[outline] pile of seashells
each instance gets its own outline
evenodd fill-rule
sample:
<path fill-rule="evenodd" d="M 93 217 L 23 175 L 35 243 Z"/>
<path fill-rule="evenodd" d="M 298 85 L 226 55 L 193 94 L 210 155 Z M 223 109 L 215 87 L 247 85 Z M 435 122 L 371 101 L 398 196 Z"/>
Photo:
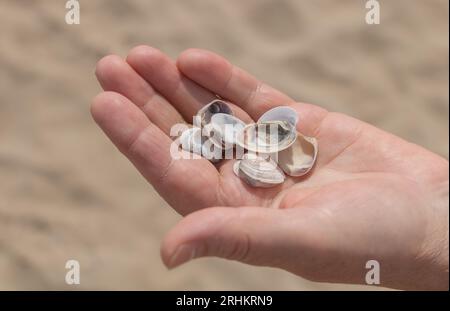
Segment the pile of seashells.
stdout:
<path fill-rule="evenodd" d="M 286 106 L 279 106 L 264 113 L 256 123 L 246 124 L 235 116 L 227 103 L 221 100 L 215 100 L 199 110 L 194 120 L 194 126 L 183 132 L 180 137 L 181 146 L 183 150 L 200 155 L 215 163 L 223 159 L 224 151 L 236 149 L 236 155 L 238 149 L 242 151 L 242 156 L 236 156 L 237 160 L 233 166 L 234 173 L 250 185 L 254 187 L 268 188 L 284 183 L 286 175 L 297 177 L 307 174 L 313 167 L 317 157 L 318 145 L 316 138 L 304 136 L 297 131 L 298 115 L 296 111 Z"/>

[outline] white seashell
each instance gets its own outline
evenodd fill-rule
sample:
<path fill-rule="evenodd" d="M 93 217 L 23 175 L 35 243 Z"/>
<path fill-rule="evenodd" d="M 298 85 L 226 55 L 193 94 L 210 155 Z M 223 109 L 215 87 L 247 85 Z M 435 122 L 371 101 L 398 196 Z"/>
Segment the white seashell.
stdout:
<path fill-rule="evenodd" d="M 211 119 L 214 114 L 221 113 L 232 115 L 233 115 L 233 113 L 229 105 L 225 102 L 221 100 L 214 100 L 200 109 L 197 113 L 196 120 L 194 121 L 200 121 L 200 124 L 195 124 L 198 126 L 202 127 L 210 123 Z"/>
<path fill-rule="evenodd" d="M 201 129 L 199 128 L 193 127 L 195 128 L 190 128 L 184 131 L 183 132 L 180 137 L 180 141 L 182 149 L 186 151 L 200 155 L 202 154 L 202 148 L 203 142 L 201 133 Z"/>
<path fill-rule="evenodd" d="M 212 162 L 215 163 L 222 159 L 222 150 L 219 148 L 211 146 L 211 144 L 207 142 L 203 139 L 201 129 L 196 127 L 185 130 L 181 135 L 180 140 L 181 146 L 183 150 L 202 156 Z"/>
<path fill-rule="evenodd" d="M 220 162 L 223 158 L 223 149 L 213 144 L 208 140 L 204 141 L 204 142 L 202 146 L 202 156 L 210 161 L 210 162 L 215 163 Z"/>
<path fill-rule="evenodd" d="M 266 122 L 271 121 L 284 121 L 288 122 L 293 125 L 295 129 L 299 119 L 297 112 L 293 109 L 287 106 L 279 106 L 269 110 L 262 115 L 258 121 L 258 123 Z"/>
<path fill-rule="evenodd" d="M 210 133 L 210 139 L 215 145 L 220 147 L 226 150 L 233 148 L 236 143 L 237 135 L 242 131 L 245 126 L 245 123 L 232 115 L 221 113 L 217 113 L 212 116 L 209 124 L 204 127 L 207 127 L 207 132 Z"/>
<path fill-rule="evenodd" d="M 233 165 L 233 171 L 236 176 L 239 176 L 239 168 L 241 160 L 238 160 L 234 162 Z"/>
<path fill-rule="evenodd" d="M 295 142 L 297 135 L 294 125 L 286 121 L 267 121 L 248 125 L 241 131 L 237 137 L 237 144 L 250 151 L 257 153 L 275 153 L 288 148 Z"/>
<path fill-rule="evenodd" d="M 239 164 L 238 169 L 238 174 L 245 182 L 254 187 L 258 187 L 265 188 L 272 187 L 283 183 L 285 179 L 284 173 L 280 170 L 275 162 L 269 158 L 266 158 L 252 154 L 247 153 L 243 157 Z"/>
<path fill-rule="evenodd" d="M 310 171 L 315 164 L 318 152 L 318 143 L 316 138 L 304 136 L 298 133 L 298 137 L 295 143 L 289 148 L 282 151 L 278 153 L 278 164 L 281 169 L 288 175 L 296 177 L 305 175 Z"/>

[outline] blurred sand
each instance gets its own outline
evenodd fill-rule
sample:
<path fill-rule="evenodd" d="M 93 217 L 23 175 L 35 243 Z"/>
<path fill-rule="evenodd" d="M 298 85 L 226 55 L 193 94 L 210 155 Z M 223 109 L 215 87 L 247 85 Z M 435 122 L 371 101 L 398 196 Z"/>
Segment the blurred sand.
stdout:
<path fill-rule="evenodd" d="M 81 289 L 144 289 L 151 290 L 184 289 L 195 290 L 244 289 L 263 290 L 364 289 L 359 287 L 312 283 L 275 269 L 257 268 L 215 259 L 202 259 L 170 272 L 165 269 L 159 258 L 159 244 L 164 235 L 179 218 L 110 143 L 92 121 L 89 112 L 90 99 L 99 91 L 93 72 L 96 61 L 105 54 L 114 53 L 124 56 L 136 44 L 152 44 L 174 57 L 187 47 L 210 48 L 300 101 L 310 102 L 357 117 L 448 157 L 448 0 L 382 1 L 381 26 L 367 26 L 364 21 L 364 1 L 238 0 L 225 1 L 211 0 L 135 0 L 131 1 L 81 0 L 81 26 L 65 25 L 65 1 L 47 0 L 1 0 L 0 6 L 0 289 L 70 289 L 64 282 L 66 259 L 78 259 L 81 264 Z"/>

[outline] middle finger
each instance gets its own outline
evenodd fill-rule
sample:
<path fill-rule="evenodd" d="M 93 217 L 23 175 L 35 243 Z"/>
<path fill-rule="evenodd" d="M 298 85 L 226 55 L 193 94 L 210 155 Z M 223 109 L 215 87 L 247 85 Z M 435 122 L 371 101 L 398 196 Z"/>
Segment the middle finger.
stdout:
<path fill-rule="evenodd" d="M 147 46 L 139 46 L 131 50 L 127 58 L 127 62 L 155 89 L 171 103 L 176 108 L 186 121 L 192 123 L 192 119 L 199 109 L 206 104 L 217 98 L 216 94 L 199 85 L 182 74 L 178 69 L 175 62 L 162 52 L 154 48 Z M 231 107 L 236 116 L 247 122 L 251 122 L 251 118 L 240 108 L 235 105 L 231 104 Z"/>

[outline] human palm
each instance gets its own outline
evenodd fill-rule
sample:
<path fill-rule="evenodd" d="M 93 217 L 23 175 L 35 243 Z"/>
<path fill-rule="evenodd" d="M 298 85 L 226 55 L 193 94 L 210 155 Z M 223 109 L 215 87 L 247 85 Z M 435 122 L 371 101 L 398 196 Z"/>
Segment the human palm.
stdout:
<path fill-rule="evenodd" d="M 365 123 L 341 114 L 329 112 L 317 106 L 295 102 L 285 95 L 262 83 L 216 54 L 200 50 L 187 50 L 175 62 L 156 49 L 140 46 L 131 51 L 126 60 L 111 55 L 98 62 L 96 74 L 105 91 L 94 99 L 92 109 L 93 117 L 110 138 L 170 205 L 182 215 L 190 214 L 169 233 L 162 246 L 162 258 L 170 268 L 195 257 L 217 256 L 253 264 L 278 267 L 316 281 L 364 283 L 366 261 L 373 259 L 380 262 L 383 273 L 381 285 L 402 288 L 421 288 L 417 275 L 426 288 L 448 287 L 448 258 L 439 251 L 448 246 L 448 162 L 438 156 Z M 232 172 L 233 159 L 214 165 L 205 159 L 173 159 L 170 154 L 170 129 L 176 123 L 190 122 L 199 108 L 218 96 L 229 101 L 236 115 L 249 123 L 274 106 L 287 105 L 297 110 L 300 120 L 297 129 L 304 135 L 317 137 L 319 144 L 319 154 L 315 167 L 307 176 L 296 178 L 289 177 L 283 185 L 267 189 L 250 187 Z"/>

